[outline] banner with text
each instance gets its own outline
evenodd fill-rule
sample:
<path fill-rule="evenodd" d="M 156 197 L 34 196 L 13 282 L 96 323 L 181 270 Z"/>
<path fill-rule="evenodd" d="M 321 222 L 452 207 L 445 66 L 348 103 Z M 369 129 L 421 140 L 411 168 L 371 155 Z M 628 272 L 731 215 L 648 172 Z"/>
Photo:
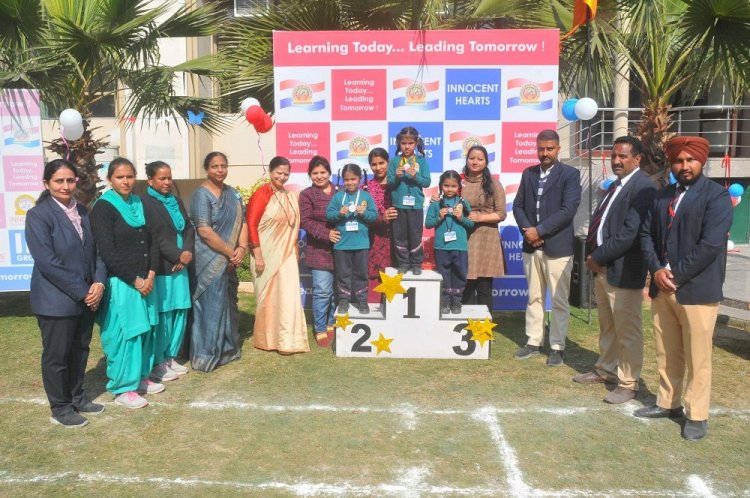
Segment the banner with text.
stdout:
<path fill-rule="evenodd" d="M 41 133 L 41 120 L 38 92 L 27 90 L 5 90 L 0 93 L 0 127 L 2 131 L 2 138 L 0 142 L 0 211 L 0 291 L 29 291 L 33 261 L 26 244 L 24 231 L 26 212 L 33 206 L 42 187 L 43 165 L 43 157 Z"/>
<path fill-rule="evenodd" d="M 274 32 L 274 64 L 277 153 L 290 159 L 292 171 L 290 182 L 301 188 L 310 184 L 306 174 L 308 162 L 313 155 L 322 155 L 330 159 L 334 174 L 346 163 L 356 163 L 366 168 L 369 150 L 381 146 L 393 154 L 395 150 L 395 136 L 403 126 L 413 126 L 419 131 L 425 145 L 425 156 L 431 170 L 432 186 L 425 191 L 427 198 L 437 190 L 438 178 L 442 172 L 450 169 L 462 172 L 467 149 L 476 143 L 488 149 L 491 173 L 500 179 L 506 190 L 508 218 L 501 225 L 507 277 L 495 281 L 494 304 L 497 310 L 525 309 L 526 285 L 523 272 L 520 238 L 511 213 L 511 207 L 523 169 L 537 163 L 535 136 L 541 129 L 557 127 L 559 30 L 455 30 L 451 31 L 388 31 Z M 426 247 L 431 247 L 431 231 L 425 231 Z"/>

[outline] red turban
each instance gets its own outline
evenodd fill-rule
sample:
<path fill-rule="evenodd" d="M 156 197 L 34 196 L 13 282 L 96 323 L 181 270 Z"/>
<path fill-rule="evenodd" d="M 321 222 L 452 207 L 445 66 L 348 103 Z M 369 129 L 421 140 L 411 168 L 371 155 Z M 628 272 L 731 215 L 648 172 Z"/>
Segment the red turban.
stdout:
<path fill-rule="evenodd" d="M 704 166 L 707 161 L 710 148 L 710 143 L 705 139 L 701 137 L 687 136 L 675 136 L 666 143 L 665 148 L 665 154 L 670 164 L 675 162 L 677 156 L 683 151 L 687 152 Z"/>

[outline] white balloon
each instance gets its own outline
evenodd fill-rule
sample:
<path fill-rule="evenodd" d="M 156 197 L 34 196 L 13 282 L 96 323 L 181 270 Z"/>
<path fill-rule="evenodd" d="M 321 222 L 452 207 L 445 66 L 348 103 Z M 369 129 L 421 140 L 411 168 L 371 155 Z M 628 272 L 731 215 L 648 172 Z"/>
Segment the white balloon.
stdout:
<path fill-rule="evenodd" d="M 248 108 L 255 105 L 257 106 L 261 105 L 257 99 L 250 97 L 244 99 L 241 103 L 241 110 L 243 114 L 247 111 Z"/>
<path fill-rule="evenodd" d="M 589 120 L 593 118 L 598 112 L 598 105 L 593 99 L 588 97 L 583 98 L 579 99 L 575 106 L 575 113 L 578 118 L 582 120 Z"/>
<path fill-rule="evenodd" d="M 67 140 L 77 140 L 82 136 L 84 132 L 83 126 L 84 125 L 80 124 L 76 126 L 60 126 L 62 136 Z"/>
<path fill-rule="evenodd" d="M 69 128 L 77 126 L 82 126 L 82 116 L 77 110 L 68 108 L 61 112 L 59 119 L 61 127 Z"/>
<path fill-rule="evenodd" d="M 730 251 L 734 250 L 735 249 L 735 245 L 733 241 L 729 240 L 727 242 L 727 250 Z"/>

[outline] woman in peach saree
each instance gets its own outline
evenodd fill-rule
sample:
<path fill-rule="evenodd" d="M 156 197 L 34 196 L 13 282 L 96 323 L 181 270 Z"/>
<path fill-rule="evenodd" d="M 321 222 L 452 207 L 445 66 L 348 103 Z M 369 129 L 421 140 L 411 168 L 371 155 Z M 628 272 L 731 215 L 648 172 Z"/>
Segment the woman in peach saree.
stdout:
<path fill-rule="evenodd" d="M 289 160 L 282 157 L 274 157 L 270 163 L 270 182 L 259 188 L 250 199 L 247 211 L 248 232 L 253 255 L 252 266 L 255 277 L 256 313 L 253 334 L 253 346 L 261 350 L 277 351 L 283 355 L 310 351 L 305 317 L 301 302 L 298 260 L 298 240 L 300 217 L 297 193 L 286 190 L 283 185 L 288 181 L 290 170 Z"/>

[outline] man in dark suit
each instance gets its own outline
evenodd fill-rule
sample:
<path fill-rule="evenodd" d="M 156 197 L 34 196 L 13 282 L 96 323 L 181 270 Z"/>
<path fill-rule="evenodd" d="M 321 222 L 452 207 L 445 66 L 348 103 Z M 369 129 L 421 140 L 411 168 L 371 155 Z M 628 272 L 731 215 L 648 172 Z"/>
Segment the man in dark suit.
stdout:
<path fill-rule="evenodd" d="M 651 276 L 650 290 L 657 363 L 660 378 L 656 404 L 636 410 L 635 416 L 649 418 L 681 418 L 683 414 L 681 403 L 686 362 L 687 366 L 687 385 L 683 396 L 687 419 L 682 429 L 683 438 L 693 441 L 703 438 L 707 433 L 710 396 L 712 337 L 722 293 L 726 261 L 726 243 L 732 220 L 732 204 L 728 191 L 701 174 L 710 149 L 708 141 L 699 137 L 677 137 L 673 138 L 666 144 L 665 152 L 678 183 L 662 190 L 658 193 L 641 229 L 641 244 L 645 261 Z"/>
<path fill-rule="evenodd" d="M 569 308 L 568 299 L 574 249 L 574 235 L 573 220 L 581 198 L 580 174 L 578 170 L 557 160 L 560 151 L 559 136 L 554 130 L 544 130 L 537 135 L 537 150 L 540 164 L 527 168 L 523 171 L 520 185 L 513 204 L 513 211 L 516 222 L 523 235 L 524 269 L 528 285 L 528 304 L 526 314 L 526 324 L 527 344 L 514 353 L 517 359 L 526 359 L 539 354 L 544 340 L 544 302 L 548 287 L 552 297 L 552 316 L 549 335 L 550 351 L 547 361 L 547 366 L 559 366 L 563 364 L 563 354 L 569 319 Z"/>
<path fill-rule="evenodd" d="M 604 397 L 604 401 L 613 404 L 624 403 L 634 398 L 637 390 L 643 359 L 642 308 L 646 271 L 640 245 L 639 231 L 647 210 L 653 201 L 657 187 L 646 174 L 639 169 L 642 147 L 638 139 L 623 135 L 614 141 L 610 167 L 617 178 L 606 191 L 593 215 L 586 241 L 586 266 L 596 274 L 595 285 L 600 331 L 599 341 L 600 355 L 592 371 L 574 376 L 573 381 L 583 384 L 613 383 L 618 386 Z"/>

